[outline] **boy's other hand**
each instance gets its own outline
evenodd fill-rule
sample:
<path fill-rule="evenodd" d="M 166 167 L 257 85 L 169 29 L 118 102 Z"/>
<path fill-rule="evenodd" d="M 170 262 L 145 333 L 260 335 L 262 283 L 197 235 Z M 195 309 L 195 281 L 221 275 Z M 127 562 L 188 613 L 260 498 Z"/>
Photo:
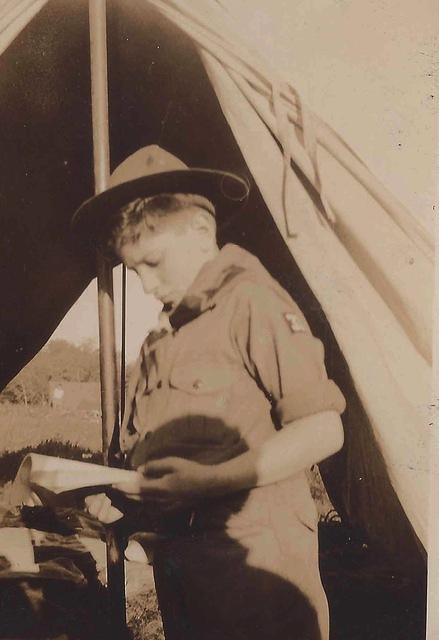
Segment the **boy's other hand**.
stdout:
<path fill-rule="evenodd" d="M 112 505 L 110 498 L 106 494 L 102 493 L 88 496 L 85 499 L 85 506 L 88 513 L 104 524 L 110 524 L 115 522 L 122 518 L 124 514 L 122 512 Z"/>

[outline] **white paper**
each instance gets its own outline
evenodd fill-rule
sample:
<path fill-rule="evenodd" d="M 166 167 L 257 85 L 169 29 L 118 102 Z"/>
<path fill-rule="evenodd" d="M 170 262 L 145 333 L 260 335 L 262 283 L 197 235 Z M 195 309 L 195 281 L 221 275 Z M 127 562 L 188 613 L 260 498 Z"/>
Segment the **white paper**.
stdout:
<path fill-rule="evenodd" d="M 26 504 L 32 504 L 32 493 L 36 491 L 41 499 L 41 494 L 35 489 L 40 487 L 53 494 L 58 495 L 64 492 L 89 487 L 110 486 L 114 484 L 131 481 L 137 478 L 137 472 L 56 457 L 31 453 L 24 458 L 15 478 L 10 495 L 10 504 L 16 506 Z"/>

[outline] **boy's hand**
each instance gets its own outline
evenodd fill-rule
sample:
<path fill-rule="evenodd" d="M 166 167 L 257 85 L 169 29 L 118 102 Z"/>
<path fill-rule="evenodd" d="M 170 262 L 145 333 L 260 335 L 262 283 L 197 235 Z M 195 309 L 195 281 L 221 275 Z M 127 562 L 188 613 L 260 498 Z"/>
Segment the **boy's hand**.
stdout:
<path fill-rule="evenodd" d="M 113 488 L 122 492 L 128 497 L 134 500 L 157 503 L 163 510 L 171 510 L 182 509 L 191 505 L 198 500 L 208 495 L 212 487 L 213 467 L 177 457 L 168 457 L 157 460 L 153 460 L 138 468 L 138 477 L 134 482 L 114 484 Z"/>
<path fill-rule="evenodd" d="M 90 515 L 94 517 L 104 524 L 111 524 L 122 518 L 124 514 L 112 505 L 110 498 L 106 494 L 102 493 L 85 497 L 85 506 Z"/>
<path fill-rule="evenodd" d="M 42 506 L 43 504 L 40 498 L 35 491 L 31 491 L 31 492 L 24 503 L 24 506 L 34 507 L 38 506 Z"/>

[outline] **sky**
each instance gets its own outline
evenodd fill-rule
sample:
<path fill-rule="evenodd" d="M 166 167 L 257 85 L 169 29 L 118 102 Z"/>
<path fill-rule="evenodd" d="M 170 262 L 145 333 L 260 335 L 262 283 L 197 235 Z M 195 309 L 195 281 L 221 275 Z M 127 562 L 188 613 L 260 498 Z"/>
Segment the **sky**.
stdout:
<path fill-rule="evenodd" d="M 439 3 L 435 0 L 370 0 L 363 2 L 352 0 L 278 0 L 270 5 L 270 16 L 266 13 L 264 0 L 236 0 L 236 11 L 247 12 L 246 36 L 262 44 L 275 40 L 279 64 L 286 70 L 308 103 L 341 134 L 389 189 L 397 196 L 425 227 L 432 228 L 432 210 L 437 204 L 437 183 L 436 178 L 439 145 L 437 109 L 438 91 L 437 25 L 439 21 Z M 150 296 L 145 296 L 134 275 L 128 274 L 127 360 L 134 359 L 146 333 L 155 323 L 159 306 Z M 98 337 L 96 283 L 93 281 L 59 326 L 51 338 L 63 338 L 78 344 Z M 115 273 L 115 307 L 120 311 L 120 268 Z M 120 335 L 120 314 L 116 313 L 116 333 Z"/>
<path fill-rule="evenodd" d="M 139 280 L 134 274 L 128 271 L 127 276 L 126 351 L 126 362 L 132 362 L 137 356 L 141 345 L 147 333 L 156 323 L 158 314 L 161 309 L 161 305 L 152 295 L 145 295 Z M 78 345 L 91 339 L 98 345 L 97 283 L 95 278 L 90 284 L 78 301 L 62 321 L 50 339 L 65 339 Z M 121 266 L 113 270 L 115 309 L 115 324 L 117 347 L 120 350 L 121 338 Z"/>

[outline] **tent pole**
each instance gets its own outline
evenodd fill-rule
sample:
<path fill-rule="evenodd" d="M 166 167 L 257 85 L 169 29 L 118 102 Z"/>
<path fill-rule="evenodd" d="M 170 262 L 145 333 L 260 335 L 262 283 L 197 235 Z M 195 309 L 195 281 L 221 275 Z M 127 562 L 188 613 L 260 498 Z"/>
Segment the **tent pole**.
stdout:
<path fill-rule="evenodd" d="M 108 188 L 110 166 L 109 141 L 107 60 L 106 0 L 89 0 L 90 55 L 91 75 L 93 142 L 95 191 L 96 195 Z M 109 448 L 113 431 L 119 428 L 117 371 L 116 358 L 114 314 L 113 276 L 111 267 L 98 251 L 97 258 L 97 268 L 100 356 L 103 453 L 105 464 L 109 463 Z M 119 638 L 127 636 L 123 542 L 118 535 L 116 528 L 108 527 L 106 536 L 107 550 L 107 576 L 109 607 L 111 621 L 112 637 Z"/>
<path fill-rule="evenodd" d="M 92 102 L 93 141 L 95 194 L 99 194 L 108 188 L 109 174 L 109 139 L 106 28 L 106 0 L 90 0 L 89 5 Z M 118 421 L 118 397 L 115 340 L 113 282 L 112 268 L 98 252 L 97 260 L 100 350 L 102 417 L 102 439 L 105 462 L 108 463 L 108 451 L 114 426 Z"/>

